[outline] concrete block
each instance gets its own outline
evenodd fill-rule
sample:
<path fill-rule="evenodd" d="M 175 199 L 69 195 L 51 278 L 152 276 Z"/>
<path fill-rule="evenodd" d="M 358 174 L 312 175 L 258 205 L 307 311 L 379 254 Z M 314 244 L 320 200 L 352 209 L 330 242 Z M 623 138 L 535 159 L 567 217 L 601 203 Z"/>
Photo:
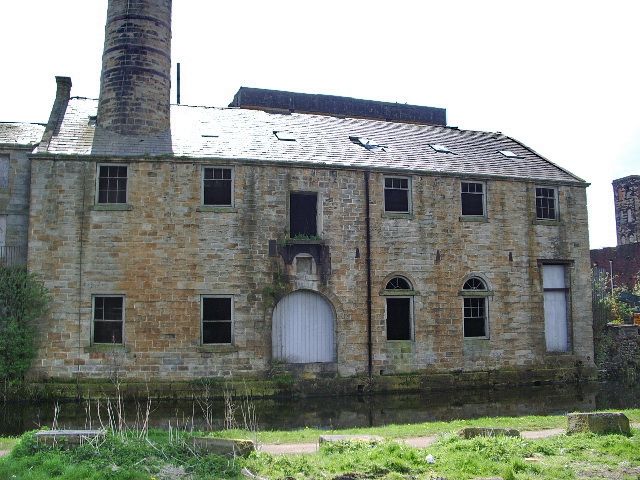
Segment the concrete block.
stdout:
<path fill-rule="evenodd" d="M 226 439 L 206 437 L 193 437 L 193 443 L 194 447 L 199 450 L 205 452 L 225 456 L 230 456 L 234 457 L 239 456 L 247 456 L 252 452 L 256 450 L 255 444 L 252 440 L 238 439 Z"/>
<path fill-rule="evenodd" d="M 50 430 L 48 431 L 40 431 L 35 434 L 38 443 L 51 446 L 55 445 L 66 446 L 76 446 L 105 436 L 105 430 Z"/>

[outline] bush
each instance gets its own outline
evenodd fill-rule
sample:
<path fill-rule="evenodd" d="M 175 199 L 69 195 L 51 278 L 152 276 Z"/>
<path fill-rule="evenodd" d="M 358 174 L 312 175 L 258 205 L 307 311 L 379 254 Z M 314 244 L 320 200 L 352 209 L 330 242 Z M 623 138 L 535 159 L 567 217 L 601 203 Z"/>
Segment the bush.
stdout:
<path fill-rule="evenodd" d="M 34 274 L 27 271 L 25 267 L 8 266 L 0 266 L 0 379 L 5 385 L 22 381 L 36 354 L 34 322 L 45 313 L 49 302 L 49 295 L 41 280 Z"/>

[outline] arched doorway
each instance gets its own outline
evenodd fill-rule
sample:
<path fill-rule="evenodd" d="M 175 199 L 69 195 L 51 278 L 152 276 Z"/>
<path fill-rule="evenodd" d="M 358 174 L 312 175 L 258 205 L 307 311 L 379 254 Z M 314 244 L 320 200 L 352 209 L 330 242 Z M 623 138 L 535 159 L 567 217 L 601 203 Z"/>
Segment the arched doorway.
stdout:
<path fill-rule="evenodd" d="M 331 362 L 335 361 L 335 315 L 333 307 L 329 301 L 319 294 L 308 290 L 298 290 L 282 298 L 274 308 L 272 323 L 272 339 L 273 359 L 289 363 L 304 363 Z"/>

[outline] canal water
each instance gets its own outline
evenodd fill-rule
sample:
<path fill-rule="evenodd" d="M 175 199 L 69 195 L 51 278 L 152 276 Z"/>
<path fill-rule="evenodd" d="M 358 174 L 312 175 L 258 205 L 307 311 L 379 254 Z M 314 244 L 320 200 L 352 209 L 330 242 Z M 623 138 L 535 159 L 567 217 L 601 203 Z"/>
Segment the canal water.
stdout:
<path fill-rule="evenodd" d="M 218 430 L 233 419 L 240 427 L 254 411 L 258 430 L 297 429 L 307 427 L 328 429 L 414 423 L 432 421 L 475 418 L 489 416 L 512 416 L 554 414 L 563 414 L 567 412 L 630 408 L 640 408 L 640 384 L 601 383 L 578 386 L 513 387 L 508 389 L 468 390 L 411 394 L 335 397 L 315 397 L 292 399 L 233 399 L 225 409 L 225 401 L 206 401 L 201 400 L 168 402 L 124 401 L 122 417 L 130 427 L 140 426 L 146 417 L 151 428 L 201 429 L 210 426 Z M 0 403 L 0 435 L 16 435 L 42 426 L 64 428 L 96 428 L 107 423 L 109 415 L 106 402 L 93 402 Z M 117 406 L 113 403 L 110 408 L 115 412 Z"/>

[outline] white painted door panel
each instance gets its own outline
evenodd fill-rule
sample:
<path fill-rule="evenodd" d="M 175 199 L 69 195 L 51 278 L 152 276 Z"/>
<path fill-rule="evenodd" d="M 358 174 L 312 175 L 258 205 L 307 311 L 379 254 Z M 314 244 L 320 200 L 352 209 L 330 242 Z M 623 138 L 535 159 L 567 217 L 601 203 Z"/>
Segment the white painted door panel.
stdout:
<path fill-rule="evenodd" d="M 314 292 L 303 290 L 299 290 L 288 295 L 281 299 L 274 310 L 273 316 L 272 337 L 273 359 L 290 363 L 334 362 L 335 358 L 335 318 L 333 308 L 325 298 Z"/>
<path fill-rule="evenodd" d="M 563 352 L 568 350 L 567 295 L 566 290 L 552 290 L 555 289 L 564 289 L 566 285 L 565 280 L 565 267 L 562 265 L 543 265 L 543 272 L 544 304 L 546 349 L 550 352 Z"/>

